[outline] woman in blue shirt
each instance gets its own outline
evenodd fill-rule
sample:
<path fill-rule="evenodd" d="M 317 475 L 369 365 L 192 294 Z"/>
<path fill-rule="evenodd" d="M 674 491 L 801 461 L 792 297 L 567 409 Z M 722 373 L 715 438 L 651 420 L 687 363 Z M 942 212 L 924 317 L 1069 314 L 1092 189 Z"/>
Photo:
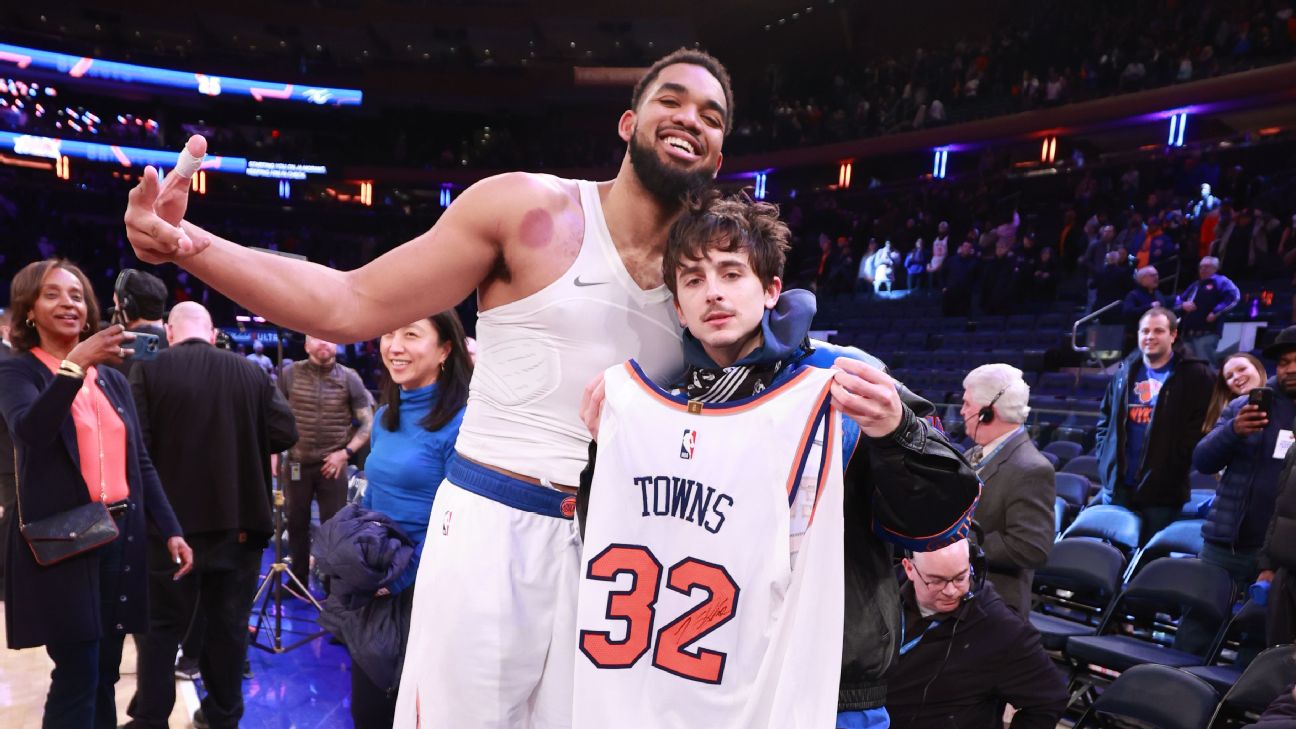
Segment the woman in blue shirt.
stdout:
<path fill-rule="evenodd" d="M 462 323 L 452 309 L 384 334 L 379 344 L 386 375 L 371 437 L 371 451 L 365 466 L 368 485 L 361 505 L 389 516 L 417 543 L 415 558 L 382 598 L 409 601 L 428 525 L 432 503 L 454 449 L 468 395 L 473 366 L 466 347 Z M 357 664 L 352 667 L 352 713 L 356 729 L 393 725 L 397 686 L 376 686 Z"/>

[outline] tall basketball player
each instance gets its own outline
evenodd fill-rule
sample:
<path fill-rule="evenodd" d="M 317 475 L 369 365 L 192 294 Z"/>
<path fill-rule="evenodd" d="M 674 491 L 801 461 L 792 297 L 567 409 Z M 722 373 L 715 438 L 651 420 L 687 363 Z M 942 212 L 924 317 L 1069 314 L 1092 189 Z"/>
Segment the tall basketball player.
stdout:
<path fill-rule="evenodd" d="M 595 183 L 518 172 L 490 178 L 469 187 L 429 231 L 359 269 L 346 272 L 249 250 L 184 220 L 188 183 L 179 174 L 162 185 L 151 168 L 131 194 L 125 218 L 129 240 L 142 261 L 175 262 L 248 309 L 284 326 L 334 341 L 359 341 L 455 305 L 476 289 L 480 308 L 478 362 L 453 465 L 433 504 L 432 528 L 416 582 L 414 613 L 397 711 L 396 727 L 483 729 L 568 727 L 570 723 L 578 543 L 572 520 L 574 487 L 586 458 L 588 435 L 577 414 L 583 387 L 598 371 L 633 356 L 656 378 L 680 372 L 680 332 L 660 270 L 666 232 L 681 210 L 681 195 L 709 184 L 720 167 L 722 142 L 732 120 L 733 101 L 727 71 L 715 58 L 682 49 L 654 64 L 635 88 L 630 109 L 621 115 L 617 131 L 629 148 L 615 180 Z M 194 170 L 207 145 L 197 137 L 182 156 L 179 172 Z"/>
<path fill-rule="evenodd" d="M 590 390 L 583 408 L 598 439 L 596 467 L 583 472 L 579 498 L 584 545 L 578 619 L 575 726 L 639 728 L 886 727 L 885 676 L 897 646 L 899 599 L 887 542 L 922 552 L 965 535 L 979 491 L 977 476 L 938 431 L 921 418 L 933 408 L 888 377 L 881 362 L 860 351 L 808 339 L 815 298 L 806 291 L 782 291 L 781 278 L 789 232 L 772 204 L 710 196 L 682 215 L 670 231 L 662 270 L 684 326 L 685 376 L 662 388 L 634 362 L 607 369 L 596 432 Z"/>

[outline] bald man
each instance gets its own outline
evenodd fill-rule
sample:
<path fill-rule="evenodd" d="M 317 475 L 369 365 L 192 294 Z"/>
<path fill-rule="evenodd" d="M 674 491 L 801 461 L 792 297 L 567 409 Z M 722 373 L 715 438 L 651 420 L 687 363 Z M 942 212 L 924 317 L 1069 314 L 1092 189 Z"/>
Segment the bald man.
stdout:
<path fill-rule="evenodd" d="M 128 711 L 131 727 L 165 727 L 175 701 L 174 662 L 177 648 L 198 609 L 206 616 L 199 659 L 206 693 L 195 726 L 236 727 L 243 713 L 241 676 L 247 648 L 246 616 L 251 608 L 261 554 L 272 531 L 270 455 L 292 446 L 298 438 L 292 411 L 264 371 L 237 354 L 214 347 L 216 332 L 207 309 L 194 302 L 181 302 L 172 309 L 166 328 L 170 346 L 153 361 L 137 363 L 130 376 L 143 433 L 154 465 L 195 554 L 194 572 L 178 581 L 171 580 L 174 568 L 160 539 L 149 550 L 150 631 L 138 637 L 138 689 Z"/>
<path fill-rule="evenodd" d="M 899 659 L 888 677 L 887 707 L 894 729 L 942 729 L 949 726 L 971 729 L 1002 729 L 1003 703 L 1016 707 L 1010 729 L 1054 729 L 1063 712 L 1068 698 L 1063 677 L 1042 648 L 1037 630 L 1005 604 L 992 585 L 973 570 L 969 541 L 963 540 L 933 552 L 912 554 L 902 562 L 908 581 L 901 589 L 902 635 Z"/>

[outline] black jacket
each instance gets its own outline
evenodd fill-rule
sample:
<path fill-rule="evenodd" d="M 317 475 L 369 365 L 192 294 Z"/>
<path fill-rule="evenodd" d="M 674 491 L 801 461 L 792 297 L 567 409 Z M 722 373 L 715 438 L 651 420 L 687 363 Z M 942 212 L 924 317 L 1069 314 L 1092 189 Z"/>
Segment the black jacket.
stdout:
<path fill-rule="evenodd" d="M 375 686 L 391 692 L 398 686 L 408 632 L 413 590 L 406 590 L 394 595 L 376 597 L 377 591 L 394 583 L 409 566 L 415 551 L 414 541 L 387 515 L 349 503 L 319 528 L 312 545 L 312 553 L 322 574 L 330 578 L 331 589 L 320 616 L 320 625 L 344 641 L 353 659 Z"/>
<path fill-rule="evenodd" d="M 954 613 L 939 617 L 940 622 L 934 626 L 919 613 L 912 584 L 907 583 L 900 589 L 904 608 L 906 642 L 922 637 L 902 658 L 888 680 L 887 709 L 894 729 L 1002 729 L 1003 702 L 1011 703 L 1017 710 L 1011 724 L 1011 729 L 1053 729 L 1062 716 L 1068 699 L 1065 680 L 1041 645 L 1038 631 L 1005 604 L 989 582 L 980 587 Z"/>
<path fill-rule="evenodd" d="M 1180 352 L 1175 354 L 1174 369 L 1159 394 L 1144 444 L 1144 455 L 1138 473 L 1138 482 L 1131 485 L 1130 504 L 1135 507 L 1180 506 L 1188 500 L 1190 492 L 1189 475 L 1194 447 L 1203 436 L 1202 427 L 1211 398 L 1216 375 L 1205 361 Z M 1115 489 L 1124 487 L 1127 408 L 1132 378 L 1143 366 L 1141 353 L 1136 349 L 1122 364 L 1110 381 L 1102 403 L 1097 426 L 1096 448 L 1101 484 L 1108 500 Z"/>
<path fill-rule="evenodd" d="M 143 441 L 128 383 L 123 375 L 109 367 L 98 367 L 98 384 L 121 418 L 127 430 L 127 475 L 130 505 L 118 538 L 125 540 L 119 600 L 112 600 L 110 614 L 103 613 L 99 580 L 99 557 L 96 549 L 46 568 L 38 565 L 19 531 L 18 518 L 10 521 L 7 535 L 5 607 L 8 647 L 17 649 L 56 643 L 98 640 L 106 629 L 120 634 L 144 632 L 148 626 L 145 516 L 164 538 L 182 534 Z M 34 522 L 87 503 L 91 497 L 81 472 L 75 425 L 69 413 L 83 380 L 55 375 L 30 352 L 0 362 L 0 407 L 18 451 L 19 478 L 22 518 Z"/>
<path fill-rule="evenodd" d="M 171 504 L 186 533 L 242 531 L 262 540 L 272 533 L 269 455 L 290 447 L 298 438 L 292 411 L 266 373 L 249 360 L 198 339 L 190 339 L 159 353 L 157 360 L 138 362 L 129 375 L 144 437 Z"/>
<path fill-rule="evenodd" d="M 874 439 L 861 434 L 846 466 L 844 503 L 845 593 L 843 652 L 838 711 L 859 711 L 882 706 L 887 696 L 886 677 L 898 645 L 899 617 L 897 585 L 894 577 L 892 543 L 919 551 L 934 549 L 966 535 L 980 490 L 980 481 L 962 456 L 925 418 L 935 412 L 931 404 L 901 386 L 897 386 L 905 409 L 903 422 L 891 436 Z M 778 378 L 788 377 L 805 366 L 828 367 L 838 355 L 858 359 L 885 371 L 884 363 L 858 350 L 815 342 L 813 347 L 796 347 Z M 583 525 L 593 470 L 596 447 L 591 442 L 589 466 L 583 471 L 577 501 L 578 517 Z"/>
<path fill-rule="evenodd" d="M 1296 571 L 1296 448 L 1290 448 L 1287 453 L 1277 487 L 1273 516 L 1268 526 L 1263 548 L 1259 556 L 1258 565 L 1261 570 L 1275 570 L 1282 568 L 1290 571 Z"/>

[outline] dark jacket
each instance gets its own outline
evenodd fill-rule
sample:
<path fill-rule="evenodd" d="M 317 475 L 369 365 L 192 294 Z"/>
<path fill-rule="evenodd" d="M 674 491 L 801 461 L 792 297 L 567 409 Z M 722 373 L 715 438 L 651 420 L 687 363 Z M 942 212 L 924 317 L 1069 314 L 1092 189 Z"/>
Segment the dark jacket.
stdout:
<path fill-rule="evenodd" d="M 1216 333 L 1221 331 L 1223 314 L 1237 305 L 1241 299 L 1240 291 L 1234 283 L 1220 274 L 1215 274 L 1208 278 L 1195 281 L 1186 288 L 1182 296 L 1184 302 L 1192 301 L 1195 305 L 1195 310 L 1183 314 L 1180 323 L 1180 329 L 1187 334 Z M 1215 322 L 1207 322 L 1206 317 L 1210 314 L 1216 314 Z"/>
<path fill-rule="evenodd" d="M 137 363 L 129 377 L 137 405 L 142 432 L 177 518 L 187 533 L 242 531 L 262 540 L 272 535 L 270 454 L 289 448 L 297 439 L 296 425 L 289 406 L 268 377 L 255 363 L 196 338 L 162 351 L 155 360 Z"/>
<path fill-rule="evenodd" d="M 164 538 L 182 534 L 144 444 L 129 386 L 124 376 L 109 367 L 99 367 L 98 384 L 121 417 L 127 432 L 127 473 L 130 506 L 120 526 L 124 547 L 119 600 L 112 601 L 112 614 L 101 613 L 98 554 L 94 550 L 49 567 L 38 565 L 19 531 L 17 518 L 11 521 L 7 537 L 5 607 L 8 647 L 27 648 L 46 644 L 98 640 L 108 628 L 119 634 L 145 632 L 148 626 L 145 516 Z M 89 502 L 89 491 L 81 473 L 75 427 L 69 411 L 83 381 L 54 374 L 30 352 L 0 362 L 0 407 L 18 450 L 22 519 L 34 522 Z"/>
<path fill-rule="evenodd" d="M 1068 699 L 1064 677 L 1043 649 L 1038 632 L 1005 604 L 991 584 L 983 585 L 953 613 L 940 617 L 940 623 L 928 630 L 931 621 L 920 618 L 912 585 L 907 583 L 900 589 L 904 606 L 906 643 L 921 635 L 921 639 L 899 661 L 889 680 L 887 707 L 893 729 L 1002 729 L 1002 702 L 1011 703 L 1017 710 L 1010 729 L 1054 729 L 1061 717 Z"/>
<path fill-rule="evenodd" d="M 1149 291 L 1141 286 L 1136 286 L 1125 296 L 1122 306 L 1122 313 L 1128 326 L 1135 327 L 1142 315 L 1152 308 L 1154 303 L 1163 306 L 1168 311 L 1178 304 L 1177 298 L 1162 293 L 1158 290 Z"/>
<path fill-rule="evenodd" d="M 1272 516 L 1274 503 L 1283 461 L 1273 458 L 1279 431 L 1291 428 L 1296 416 L 1296 403 L 1281 391 L 1275 377 L 1266 384 L 1275 390 L 1269 425 L 1262 431 L 1244 438 L 1234 433 L 1233 424 L 1238 412 L 1247 402 L 1247 396 L 1238 397 L 1228 404 L 1214 428 L 1198 443 L 1193 453 L 1193 467 L 1201 473 L 1215 473 L 1224 469 L 1208 518 L 1202 529 L 1203 539 L 1227 549 L 1256 550 L 1263 544 L 1265 532 Z"/>
<path fill-rule="evenodd" d="M 1268 706 L 1255 724 L 1248 724 L 1242 729 L 1296 729 L 1296 685 L 1289 684 Z"/>
<path fill-rule="evenodd" d="M 1289 571 L 1296 571 L 1296 446 L 1288 450 L 1278 483 L 1274 506 L 1274 512 L 1267 529 L 1263 548 L 1259 556 L 1258 563 L 1259 570 L 1276 570 L 1281 568 Z"/>
<path fill-rule="evenodd" d="M 962 293 L 970 293 L 974 288 L 980 275 L 980 260 L 974 256 L 964 257 L 952 252 L 950 256 L 946 259 L 944 268 L 946 272 L 945 286 L 950 291 Z"/>
<path fill-rule="evenodd" d="M 312 544 L 312 553 L 322 574 L 330 578 L 330 593 L 323 606 L 319 624 L 344 641 L 353 659 L 376 686 L 390 690 L 398 685 L 409 626 L 412 591 L 380 597 L 374 595 L 381 588 L 390 587 L 410 565 L 415 549 L 415 543 L 389 516 L 349 503 L 318 529 Z"/>
<path fill-rule="evenodd" d="M 981 484 L 961 454 L 925 419 L 935 412 L 931 404 L 898 385 L 905 408 L 902 423 L 891 436 L 876 439 L 863 436 L 854 422 L 843 417 L 843 448 L 847 455 L 844 498 L 845 596 L 843 661 L 839 693 L 839 711 L 859 711 L 883 706 L 886 698 L 886 676 L 892 664 L 899 637 L 898 592 L 892 565 L 892 544 L 916 551 L 935 549 L 967 535 Z M 804 292 L 789 291 L 784 293 L 777 308 L 764 318 L 764 344 L 740 363 L 769 360 L 786 362 L 771 386 L 790 378 L 805 367 L 829 368 L 838 356 L 854 358 L 885 371 L 885 364 L 860 350 L 805 339 L 814 311 L 813 298 Z M 591 462 L 582 474 L 578 505 L 578 515 L 583 522 L 592 477 L 595 446 L 591 443 Z M 701 346 L 686 332 L 685 360 L 696 363 Z M 810 310 L 789 311 L 796 301 Z"/>
<path fill-rule="evenodd" d="M 1006 603 L 1022 616 L 1030 612 L 1033 571 L 1047 562 L 1055 536 L 1054 506 L 1056 497 L 1055 470 L 1037 449 L 1024 429 L 1008 439 L 994 456 L 982 464 L 978 473 L 984 485 L 981 498 L 976 511 L 976 520 L 984 534 L 982 545 L 987 557 L 990 580 Z"/>
<path fill-rule="evenodd" d="M 1132 492 L 1129 504 L 1135 508 L 1153 506 L 1180 506 L 1188 500 L 1190 491 L 1188 476 L 1193 450 L 1202 436 L 1202 427 L 1213 391 L 1216 372 L 1204 361 L 1178 351 L 1174 356 L 1174 370 L 1160 391 L 1144 443 L 1144 455 L 1138 471 L 1138 482 L 1130 485 Z M 1097 425 L 1096 446 L 1100 478 L 1106 500 L 1110 501 L 1113 491 L 1124 486 L 1127 409 L 1133 373 L 1144 367 L 1140 351 L 1135 350 L 1122 363 L 1110 381 L 1102 402 Z"/>

